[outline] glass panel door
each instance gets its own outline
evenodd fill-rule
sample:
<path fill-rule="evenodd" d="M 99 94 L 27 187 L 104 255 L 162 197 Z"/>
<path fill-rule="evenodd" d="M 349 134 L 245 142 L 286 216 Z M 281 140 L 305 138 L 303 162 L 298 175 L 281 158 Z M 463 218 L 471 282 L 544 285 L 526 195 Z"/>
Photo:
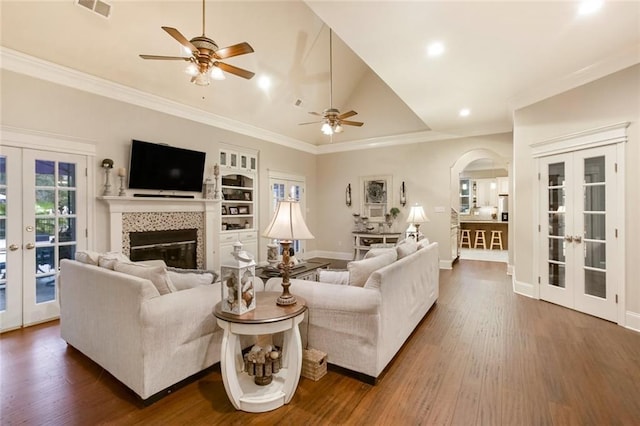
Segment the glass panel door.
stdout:
<path fill-rule="evenodd" d="M 59 315 L 58 278 L 59 267 L 61 259 L 73 259 L 78 246 L 86 247 L 86 212 L 79 212 L 80 200 L 86 199 L 86 186 L 85 179 L 79 179 L 79 172 L 85 173 L 86 161 L 84 157 L 71 155 L 25 150 L 23 162 L 23 248 L 24 306 L 23 321 L 25 325 L 54 318 Z"/>
<path fill-rule="evenodd" d="M 616 180 L 615 169 L 615 146 L 588 149 L 540 159 L 540 198 L 543 203 L 540 220 L 540 253 L 544 253 L 540 268 L 540 295 L 542 299 L 606 319 L 613 320 L 617 318 L 613 275 L 615 271 L 608 267 L 616 250 L 615 228 L 611 225 L 610 215 L 615 209 Z"/>
<path fill-rule="evenodd" d="M 20 327 L 22 323 L 22 257 L 21 224 L 22 193 L 21 188 L 21 149 L 6 147 L 0 147 L 0 322 L 2 331 Z"/>

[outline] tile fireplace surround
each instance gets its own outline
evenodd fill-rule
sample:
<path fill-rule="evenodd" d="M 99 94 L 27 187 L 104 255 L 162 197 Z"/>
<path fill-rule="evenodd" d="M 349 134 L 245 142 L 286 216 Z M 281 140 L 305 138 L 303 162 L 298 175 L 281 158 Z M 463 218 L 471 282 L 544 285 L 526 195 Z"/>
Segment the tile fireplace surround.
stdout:
<path fill-rule="evenodd" d="M 197 229 L 197 264 L 199 268 L 214 269 L 218 267 L 215 257 L 217 242 L 216 227 L 219 211 L 219 200 L 201 199 L 188 199 L 104 196 L 98 198 L 108 204 L 110 221 L 109 219 L 110 251 L 119 251 L 129 256 L 130 246 L 129 232 L 156 231 L 180 229 Z"/>

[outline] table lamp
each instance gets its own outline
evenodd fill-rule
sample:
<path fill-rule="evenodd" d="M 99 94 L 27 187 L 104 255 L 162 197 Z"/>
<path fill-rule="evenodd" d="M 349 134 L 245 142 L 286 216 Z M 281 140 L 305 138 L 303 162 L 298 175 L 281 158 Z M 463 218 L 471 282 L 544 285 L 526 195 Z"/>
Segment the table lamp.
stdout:
<path fill-rule="evenodd" d="M 283 291 L 281 295 L 277 298 L 276 303 L 283 306 L 296 304 L 296 298 L 289 291 L 290 284 L 289 279 L 291 268 L 290 254 L 289 250 L 293 240 L 311 239 L 315 238 L 308 229 L 303 217 L 299 202 L 292 200 L 280 200 L 278 204 L 271 222 L 261 236 L 279 240 L 282 247 L 282 261 L 278 266 L 282 271 L 282 283 Z"/>
<path fill-rule="evenodd" d="M 415 204 L 417 205 L 411 206 L 409 214 L 407 218 L 406 222 L 414 225 L 416 229 L 416 241 L 418 241 L 420 234 L 419 227 L 421 223 L 430 222 L 424 211 L 423 207 L 421 205 Z"/>

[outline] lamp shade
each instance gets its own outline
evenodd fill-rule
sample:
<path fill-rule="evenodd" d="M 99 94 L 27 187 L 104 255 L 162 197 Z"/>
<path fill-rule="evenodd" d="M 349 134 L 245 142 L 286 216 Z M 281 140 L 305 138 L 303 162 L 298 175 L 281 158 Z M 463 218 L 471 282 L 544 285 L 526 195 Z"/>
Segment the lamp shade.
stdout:
<path fill-rule="evenodd" d="M 415 205 L 410 208 L 410 211 L 406 221 L 408 223 L 421 223 L 430 222 L 424 211 L 423 207 L 419 205 Z"/>
<path fill-rule="evenodd" d="M 313 239 L 315 238 L 309 230 L 303 218 L 299 202 L 291 200 L 280 200 L 278 204 L 271 222 L 261 236 L 269 238 L 283 240 L 296 240 Z"/>

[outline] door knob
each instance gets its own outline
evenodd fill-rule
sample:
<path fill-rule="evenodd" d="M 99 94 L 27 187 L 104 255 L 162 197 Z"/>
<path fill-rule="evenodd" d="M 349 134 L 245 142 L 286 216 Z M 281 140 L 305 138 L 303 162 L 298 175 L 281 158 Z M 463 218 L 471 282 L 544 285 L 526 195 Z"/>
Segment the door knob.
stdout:
<path fill-rule="evenodd" d="M 573 241 L 573 237 L 569 235 L 567 235 L 563 238 L 568 242 L 572 242 Z"/>
<path fill-rule="evenodd" d="M 582 237 L 580 236 L 576 236 L 573 238 L 576 243 L 581 243 L 582 239 Z"/>
<path fill-rule="evenodd" d="M 35 248 L 35 244 L 33 243 L 27 243 L 25 247 L 30 250 Z"/>
<path fill-rule="evenodd" d="M 16 244 L 12 244 L 9 246 L 9 250 L 14 251 L 18 250 L 19 248 L 20 247 Z"/>

